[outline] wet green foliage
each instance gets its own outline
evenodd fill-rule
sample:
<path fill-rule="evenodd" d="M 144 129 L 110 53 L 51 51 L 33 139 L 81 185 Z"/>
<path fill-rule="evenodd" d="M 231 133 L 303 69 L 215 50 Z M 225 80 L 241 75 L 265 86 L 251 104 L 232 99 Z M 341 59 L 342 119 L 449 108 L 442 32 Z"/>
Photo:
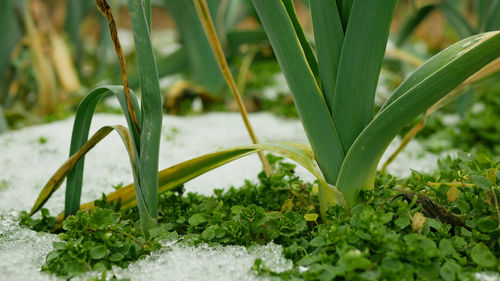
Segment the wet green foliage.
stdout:
<path fill-rule="evenodd" d="M 276 276 L 286 280 L 472 280 L 474 272 L 483 271 L 500 272 L 500 233 L 493 195 L 500 197 L 500 163 L 483 154 L 476 155 L 460 153 L 457 158 L 445 158 L 439 162 L 440 172 L 434 176 L 414 172 L 408 179 L 400 180 L 390 176 L 377 175 L 375 191 L 366 191 L 361 194 L 365 203 L 353 206 L 349 217 L 342 207 L 333 207 L 328 210 L 327 221 L 320 219 L 306 219 L 314 216 L 319 208 L 313 184 L 305 183 L 294 175 L 294 165 L 282 162 L 276 157 L 269 157 L 276 173 L 268 179 L 261 173 L 257 185 L 247 181 L 242 188 L 232 188 L 226 191 L 216 190 L 214 196 L 204 196 L 191 193 L 185 194 L 182 187 L 160 195 L 159 225 L 150 231 L 150 240 L 146 241 L 132 222 L 138 220 L 138 211 L 133 209 L 118 213 L 119 206 L 109 206 L 100 201 L 102 209 L 87 213 L 81 212 L 65 221 L 61 242 L 54 242 L 54 250 L 47 255 L 44 270 L 69 276 L 91 269 L 106 269 L 113 265 L 124 266 L 158 248 L 158 241 L 178 240 L 191 245 L 206 243 L 210 245 L 245 245 L 264 244 L 272 241 L 283 246 L 283 255 L 294 263 L 293 269 L 283 272 L 273 272 L 258 258 L 253 266 L 256 273 L 267 276 Z M 411 190 L 428 197 L 462 219 L 469 229 L 445 224 L 435 218 L 425 218 L 420 227 L 416 226 L 417 213 L 423 213 L 422 206 L 393 197 L 401 191 L 394 188 Z M 46 230 L 41 222 L 21 220 L 22 223 L 38 230 Z M 451 183 L 458 183 L 455 201 L 450 199 Z M 41 219 L 50 222 L 47 214 Z M 137 241 L 148 246 L 143 248 Z"/>

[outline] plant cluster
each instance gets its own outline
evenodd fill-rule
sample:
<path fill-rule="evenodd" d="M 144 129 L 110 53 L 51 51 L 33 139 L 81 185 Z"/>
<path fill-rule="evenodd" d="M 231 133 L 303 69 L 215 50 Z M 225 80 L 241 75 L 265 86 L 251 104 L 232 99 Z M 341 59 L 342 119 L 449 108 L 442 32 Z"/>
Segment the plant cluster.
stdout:
<path fill-rule="evenodd" d="M 240 189 L 232 188 L 226 191 L 216 190 L 214 196 L 204 196 L 191 193 L 185 194 L 182 186 L 161 194 L 159 202 L 158 226 L 149 231 L 150 241 L 142 237 L 138 225 L 139 214 L 136 208 L 120 211 L 120 205 L 108 204 L 104 197 L 97 205 L 102 207 L 87 213 L 79 212 L 65 220 L 60 242 L 55 242 L 53 251 L 47 255 L 44 270 L 70 276 L 81 273 L 84 269 L 104 270 L 113 265 L 124 266 L 159 246 L 158 241 L 175 240 L 192 245 L 203 243 L 214 245 L 245 245 L 264 244 L 272 241 L 284 247 L 284 256 L 293 261 L 294 267 L 290 270 L 278 273 L 270 271 L 260 259 L 255 260 L 254 269 L 260 274 L 280 277 L 284 279 L 327 280 L 344 278 L 354 280 L 432 280 L 440 278 L 444 280 L 471 280 L 474 273 L 480 271 L 499 271 L 500 235 L 495 198 L 499 196 L 500 165 L 486 156 L 462 153 L 455 160 L 449 157 L 439 162 L 440 173 L 436 176 L 414 173 L 407 179 L 398 181 L 392 176 L 378 175 L 376 181 L 377 190 L 362 193 L 367 204 L 359 204 L 350 209 L 351 216 L 347 216 L 343 206 L 330 207 L 324 218 L 318 217 L 317 195 L 314 184 L 302 182 L 294 173 L 294 165 L 282 162 L 276 157 L 268 157 L 277 172 L 269 179 L 261 172 L 257 185 L 247 182 Z M 416 201 L 419 196 L 426 196 L 462 220 L 466 226 L 454 226 L 425 215 L 426 209 Z M 40 220 L 31 219 L 26 213 L 20 223 L 46 230 L 55 219 L 48 219 L 46 211 Z M 396 196 L 403 188 L 417 195 L 410 201 Z"/>

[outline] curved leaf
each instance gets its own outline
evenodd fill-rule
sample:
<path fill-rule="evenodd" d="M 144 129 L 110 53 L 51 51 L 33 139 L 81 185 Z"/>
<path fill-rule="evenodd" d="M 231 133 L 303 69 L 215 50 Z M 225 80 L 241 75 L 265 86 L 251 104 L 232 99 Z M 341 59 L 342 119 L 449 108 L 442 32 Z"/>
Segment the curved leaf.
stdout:
<path fill-rule="evenodd" d="M 379 160 L 385 150 L 392 140 L 403 127 L 432 105 L 438 101 L 470 76 L 500 56 L 500 32 L 489 32 L 465 39 L 453 45 L 436 56 L 414 72 L 396 91 L 387 106 L 381 110 L 371 123 L 367 126 L 353 144 L 346 157 L 339 176 L 336 187 L 343 193 L 349 206 L 357 202 L 357 196 L 360 190 L 373 188 L 374 177 Z"/>
<path fill-rule="evenodd" d="M 126 118 L 129 128 L 132 128 L 132 134 L 135 148 L 140 142 L 138 133 L 127 110 L 128 107 L 123 87 L 119 86 L 103 86 L 93 90 L 84 98 L 78 107 L 74 122 L 69 155 L 75 154 L 87 141 L 91 122 L 96 106 L 103 97 L 110 95 L 114 95 L 118 100 Z M 82 157 L 68 175 L 66 188 L 65 211 L 65 216 L 75 214 L 80 204 L 84 164 L 84 157 Z M 140 125 L 140 110 L 135 95 L 131 95 L 132 104 L 137 114 L 138 121 Z M 134 154 L 138 155 L 137 149 Z"/>
<path fill-rule="evenodd" d="M 30 216 L 40 210 L 50 197 L 60 186 L 69 173 L 78 162 L 81 159 L 98 143 L 109 134 L 113 130 L 117 131 L 124 143 L 127 149 L 132 166 L 134 175 L 134 178 L 137 177 L 137 170 L 135 164 L 135 155 L 131 136 L 127 129 L 119 124 L 115 126 L 105 126 L 100 129 L 75 153 L 56 171 L 43 188 L 30 212 Z"/>
<path fill-rule="evenodd" d="M 315 176 L 320 183 L 321 201 L 321 210 L 326 210 L 328 204 L 345 204 L 342 195 L 334 188 L 327 184 L 315 162 L 312 150 L 309 146 L 303 144 L 293 143 L 276 143 L 274 144 L 257 144 L 242 146 L 204 155 L 178 164 L 159 172 L 159 192 L 161 193 L 171 189 L 209 171 L 245 156 L 264 150 L 278 154 L 288 158 L 296 162 L 305 168 Z M 116 202 L 120 201 L 123 207 L 132 207 L 136 205 L 134 193 L 134 183 L 111 193 L 106 196 L 107 200 Z M 80 206 L 81 209 L 94 209 L 93 201 Z"/>

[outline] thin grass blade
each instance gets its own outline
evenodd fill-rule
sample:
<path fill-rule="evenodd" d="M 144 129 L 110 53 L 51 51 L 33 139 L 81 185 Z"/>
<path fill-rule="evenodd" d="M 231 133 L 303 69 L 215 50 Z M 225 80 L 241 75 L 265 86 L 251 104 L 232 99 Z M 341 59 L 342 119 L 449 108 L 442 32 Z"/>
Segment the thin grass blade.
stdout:
<path fill-rule="evenodd" d="M 343 28 L 335 1 L 327 0 L 310 0 L 311 17 L 313 22 L 316 51 L 318 56 L 321 87 L 325 100 L 329 108 L 330 114 L 332 111 L 331 105 L 333 104 L 338 69 L 344 36 Z"/>
<path fill-rule="evenodd" d="M 449 47 L 431 59 L 407 78 L 394 94 L 396 98 L 383 109 L 365 129 L 356 140 L 347 154 L 336 186 L 344 195 L 349 206 L 353 206 L 358 201 L 358 194 L 360 190 L 373 188 L 375 174 L 379 160 L 387 147 L 400 130 L 411 121 L 430 107 L 472 75 L 491 62 L 500 57 L 500 32 L 489 32 L 465 39 Z M 412 87 L 405 85 L 410 83 Z"/>
<path fill-rule="evenodd" d="M 281 1 L 251 0 L 265 29 L 276 56 L 290 88 L 303 125 L 320 167 L 328 183 L 335 183 L 344 157 L 344 152 L 333 120 L 331 116 L 322 93 L 308 64 L 290 19 L 284 6 Z"/>
<path fill-rule="evenodd" d="M 389 31 L 397 0 L 374 0 L 370 1 L 354 1 L 342 49 L 333 104 L 333 117 L 335 121 L 344 151 L 348 151 L 351 145 L 367 124 L 372 120 L 374 112 L 374 98 L 381 67 L 389 35 Z"/>
<path fill-rule="evenodd" d="M 43 207 L 43 206 L 51 196 L 61 185 L 66 177 L 79 161 L 81 159 L 97 144 L 114 130 L 119 134 L 125 145 L 133 168 L 134 178 L 137 178 L 136 160 L 131 136 L 127 129 L 119 124 L 115 126 L 105 126 L 100 129 L 75 153 L 56 171 L 43 188 L 30 212 L 30 216 L 34 214 Z"/>

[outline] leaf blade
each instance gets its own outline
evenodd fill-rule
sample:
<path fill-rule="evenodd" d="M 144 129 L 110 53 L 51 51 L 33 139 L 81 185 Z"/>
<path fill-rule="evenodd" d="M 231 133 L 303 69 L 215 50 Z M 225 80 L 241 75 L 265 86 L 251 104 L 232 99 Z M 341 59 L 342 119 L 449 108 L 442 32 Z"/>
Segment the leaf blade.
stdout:
<path fill-rule="evenodd" d="M 430 60 L 412 74 L 396 91 L 397 97 L 383 109 L 365 129 L 356 140 L 347 155 L 336 186 L 344 195 L 348 204 L 352 206 L 357 200 L 357 195 L 361 189 L 368 189 L 373 188 L 374 177 L 378 162 L 386 148 L 402 127 L 420 114 L 473 74 L 500 56 L 500 32 L 490 32 L 467 38 L 453 45 Z M 414 86 L 410 87 L 406 84 Z"/>
<path fill-rule="evenodd" d="M 332 106 L 333 110 L 332 114 L 335 121 L 344 151 L 348 151 L 351 145 L 364 128 L 373 118 L 375 92 L 388 38 L 390 26 L 397 0 L 374 0 L 372 1 L 355 1 L 353 5 L 343 44 L 339 66 L 334 100 Z M 363 79 L 361 84 L 360 79 Z"/>
<path fill-rule="evenodd" d="M 305 56 L 285 8 L 281 1 L 251 0 L 257 12 L 265 29 L 279 63 L 294 97 L 295 104 L 297 108 L 307 135 L 327 182 L 332 183 L 336 181 L 344 156 L 336 128 L 322 94 L 316 82 L 315 78 L 306 61 Z"/>
<path fill-rule="evenodd" d="M 322 91 L 326 102 L 329 107 L 330 112 L 332 112 L 331 106 L 333 103 L 338 69 L 344 36 L 342 25 L 338 12 L 337 6 L 335 1 L 325 0 L 310 0 L 311 17 L 312 17 L 316 47 L 319 64 L 319 69 Z"/>

